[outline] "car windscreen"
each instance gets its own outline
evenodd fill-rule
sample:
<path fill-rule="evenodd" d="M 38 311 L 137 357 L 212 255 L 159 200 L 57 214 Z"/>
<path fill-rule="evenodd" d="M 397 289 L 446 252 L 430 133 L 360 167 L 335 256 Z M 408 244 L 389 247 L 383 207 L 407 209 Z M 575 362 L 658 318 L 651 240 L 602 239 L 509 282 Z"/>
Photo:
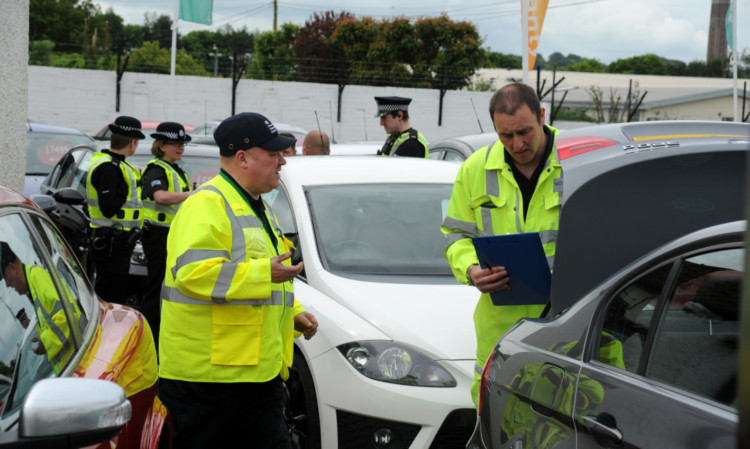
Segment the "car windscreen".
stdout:
<path fill-rule="evenodd" d="M 194 156 L 189 154 L 189 146 L 188 151 L 183 156 L 181 160 L 177 161 L 176 165 L 180 166 L 186 173 L 190 182 L 191 188 L 194 189 L 218 174 L 220 170 L 220 162 L 218 156 L 213 157 L 205 156 Z M 148 154 L 137 154 L 128 158 L 128 161 L 137 168 L 143 170 L 147 164 L 155 156 Z"/>
<path fill-rule="evenodd" d="M 330 271 L 357 274 L 452 275 L 443 254 L 445 239 L 440 230 L 440 226 L 446 214 L 452 188 L 451 184 L 362 184 L 312 187 L 305 190 L 310 209 L 319 253 L 324 266 Z"/>
<path fill-rule="evenodd" d="M 46 133 L 27 132 L 26 175 L 35 175 L 46 176 L 63 156 L 73 147 L 80 144 L 92 143 L 92 139 L 86 135 L 80 134 Z"/>

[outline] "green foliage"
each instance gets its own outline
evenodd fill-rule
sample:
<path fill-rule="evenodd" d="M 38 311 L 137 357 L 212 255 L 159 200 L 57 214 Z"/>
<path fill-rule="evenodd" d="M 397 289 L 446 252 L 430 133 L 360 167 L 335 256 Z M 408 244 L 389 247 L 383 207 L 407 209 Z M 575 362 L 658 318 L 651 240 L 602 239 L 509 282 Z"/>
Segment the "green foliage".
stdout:
<path fill-rule="evenodd" d="M 555 118 L 556 121 L 572 121 L 593 122 L 597 122 L 593 118 L 586 114 L 586 110 L 582 110 L 567 108 L 561 108 L 557 114 Z"/>
<path fill-rule="evenodd" d="M 518 55 L 505 54 L 501 53 L 487 51 L 481 66 L 485 68 L 497 68 L 518 69 L 522 69 L 522 57 Z"/>
<path fill-rule="evenodd" d="M 607 69 L 607 66 L 595 59 L 587 59 L 580 62 L 568 66 L 564 69 L 568 71 L 578 72 L 601 73 L 606 73 Z"/>
<path fill-rule="evenodd" d="M 636 56 L 615 61 L 608 66 L 607 73 L 613 73 L 635 74 L 656 75 L 668 75 L 669 73 L 665 60 L 654 54 L 648 54 L 640 56 Z"/>
<path fill-rule="evenodd" d="M 39 41 L 31 41 L 29 44 L 29 65 L 35 65 L 46 66 L 51 65 L 51 56 L 56 44 L 50 40 L 41 40 Z"/>
<path fill-rule="evenodd" d="M 52 56 L 50 65 L 54 67 L 71 68 L 79 69 L 88 68 L 86 60 L 82 54 L 68 53 L 58 54 Z"/>
<path fill-rule="evenodd" d="M 128 68 L 133 71 L 151 73 L 169 74 L 171 71 L 171 54 L 169 50 L 160 47 L 158 42 L 154 41 L 147 41 L 143 46 L 132 53 L 130 59 Z M 181 48 L 177 53 L 175 59 L 175 73 L 179 75 L 187 75 L 206 76 L 208 74 L 201 64 L 196 61 Z"/>
<path fill-rule="evenodd" d="M 295 37 L 293 48 L 294 55 L 297 62 L 298 81 L 329 83 L 336 83 L 346 80 L 338 78 L 347 72 L 347 65 L 341 65 L 344 55 L 342 49 L 331 44 L 329 40 L 335 31 L 338 24 L 354 17 L 351 13 L 342 12 L 337 15 L 332 11 L 327 11 L 322 14 L 314 13 L 312 17 L 306 21 L 304 26 L 299 29 Z"/>
<path fill-rule="evenodd" d="M 251 78 L 284 81 L 291 81 L 296 79 L 295 59 L 293 53 L 293 44 L 299 27 L 291 23 L 286 23 L 281 25 L 281 30 L 261 33 L 255 37 L 255 52 L 251 63 L 248 68 L 248 73 Z"/>
<path fill-rule="evenodd" d="M 83 41 L 85 22 L 99 12 L 99 7 L 90 0 L 34 0 L 29 3 L 29 41 L 48 40 L 55 42 L 58 48 L 64 51 L 69 51 L 80 47 Z"/>
<path fill-rule="evenodd" d="M 143 37 L 144 41 L 154 41 L 158 42 L 159 46 L 163 48 L 171 48 L 172 42 L 172 20 L 170 16 L 163 14 L 158 16 L 153 12 L 144 14 Z M 178 48 L 180 46 L 178 41 Z"/>

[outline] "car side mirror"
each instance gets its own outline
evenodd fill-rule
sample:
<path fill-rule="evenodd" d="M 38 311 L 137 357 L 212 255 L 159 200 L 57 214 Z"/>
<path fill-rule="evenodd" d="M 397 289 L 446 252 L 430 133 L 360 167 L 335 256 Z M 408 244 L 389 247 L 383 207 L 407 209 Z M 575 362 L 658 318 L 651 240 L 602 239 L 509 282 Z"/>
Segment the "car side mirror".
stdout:
<path fill-rule="evenodd" d="M 53 194 L 53 198 L 59 203 L 68 204 L 72 205 L 79 204 L 81 205 L 86 204 L 86 198 L 76 189 L 72 187 L 66 187 L 60 189 Z"/>
<path fill-rule="evenodd" d="M 113 382 L 98 379 L 76 378 L 67 377 L 43 379 L 34 384 L 26 398 L 22 407 L 18 426 L 8 431 L 0 432 L 0 447 L 7 445 L 20 448 L 46 447 L 75 448 L 93 445 L 109 440 L 116 436 L 130 419 L 132 412 L 131 405 L 122 388 Z"/>
<path fill-rule="evenodd" d="M 56 210 L 57 202 L 52 196 L 44 194 L 35 194 L 30 196 L 30 199 L 34 202 L 43 210 L 48 214 Z"/>

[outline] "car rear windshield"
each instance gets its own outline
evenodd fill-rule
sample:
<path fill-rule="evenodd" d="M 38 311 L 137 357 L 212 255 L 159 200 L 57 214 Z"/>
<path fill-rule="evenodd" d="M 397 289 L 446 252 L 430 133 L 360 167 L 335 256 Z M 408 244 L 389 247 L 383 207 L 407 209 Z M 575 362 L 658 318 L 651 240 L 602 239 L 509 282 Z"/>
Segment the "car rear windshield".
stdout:
<path fill-rule="evenodd" d="M 72 147 L 80 144 L 91 143 L 92 139 L 86 135 L 80 134 L 46 133 L 28 132 L 27 139 L 26 175 L 47 175 L 57 163 Z"/>
<path fill-rule="evenodd" d="M 330 271 L 357 274 L 452 275 L 443 254 L 445 239 L 440 230 L 440 226 L 446 214 L 452 188 L 451 184 L 399 184 L 395 185 L 372 184 L 368 185 L 343 185 L 309 188 L 306 192 L 316 235 L 316 240 L 323 263 Z"/>

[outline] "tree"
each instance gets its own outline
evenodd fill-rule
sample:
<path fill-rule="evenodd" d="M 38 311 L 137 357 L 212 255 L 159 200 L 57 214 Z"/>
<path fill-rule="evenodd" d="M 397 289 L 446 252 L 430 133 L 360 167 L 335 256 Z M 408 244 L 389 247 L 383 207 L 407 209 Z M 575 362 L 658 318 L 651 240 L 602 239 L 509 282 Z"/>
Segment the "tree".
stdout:
<path fill-rule="evenodd" d="M 249 70 L 249 76 L 253 78 L 287 81 L 296 80 L 296 69 L 292 46 L 299 27 L 291 23 L 286 23 L 281 25 L 281 30 L 261 33 L 255 37 L 255 52 Z"/>
<path fill-rule="evenodd" d="M 329 39 L 334 33 L 338 24 L 345 20 L 355 18 L 351 13 L 343 11 L 337 15 L 332 11 L 327 11 L 322 14 L 314 13 L 312 17 L 306 21 L 304 26 L 299 29 L 294 40 L 293 51 L 297 61 L 298 80 L 308 82 L 335 83 L 339 81 L 339 70 L 347 70 L 347 66 L 339 67 L 340 61 L 344 55 L 342 50 L 329 43 Z"/>
<path fill-rule="evenodd" d="M 157 16 L 155 12 L 146 12 L 144 15 L 145 18 L 143 27 L 144 41 L 154 41 L 158 42 L 159 46 L 163 48 L 171 48 L 172 40 L 172 20 L 170 16 L 164 14 Z"/>
<path fill-rule="evenodd" d="M 164 48 L 160 48 L 159 43 L 155 41 L 146 41 L 142 47 L 134 51 L 131 56 L 128 68 L 133 71 L 140 72 L 168 74 L 171 72 L 171 52 Z M 205 76 L 207 73 L 204 68 L 182 49 L 176 53 L 175 73 L 179 75 L 192 75 Z"/>
<path fill-rule="evenodd" d="M 58 51 L 69 52 L 80 51 L 83 43 L 84 29 L 84 22 L 100 12 L 99 7 L 90 0 L 35 0 L 29 3 L 29 41 L 49 40 L 55 43 Z"/>
<path fill-rule="evenodd" d="M 522 57 L 518 55 L 504 54 L 495 52 L 485 51 L 485 57 L 482 63 L 481 67 L 490 68 L 497 68 L 520 69 L 522 68 Z"/>
<path fill-rule="evenodd" d="M 568 71 L 579 72 L 602 73 L 607 73 L 607 66 L 595 59 L 587 59 L 585 60 L 568 66 L 564 69 Z"/>
<path fill-rule="evenodd" d="M 608 66 L 608 73 L 644 74 L 649 75 L 668 75 L 667 65 L 664 59 L 654 54 L 645 54 L 647 55 L 638 56 L 622 59 L 615 61 Z"/>

